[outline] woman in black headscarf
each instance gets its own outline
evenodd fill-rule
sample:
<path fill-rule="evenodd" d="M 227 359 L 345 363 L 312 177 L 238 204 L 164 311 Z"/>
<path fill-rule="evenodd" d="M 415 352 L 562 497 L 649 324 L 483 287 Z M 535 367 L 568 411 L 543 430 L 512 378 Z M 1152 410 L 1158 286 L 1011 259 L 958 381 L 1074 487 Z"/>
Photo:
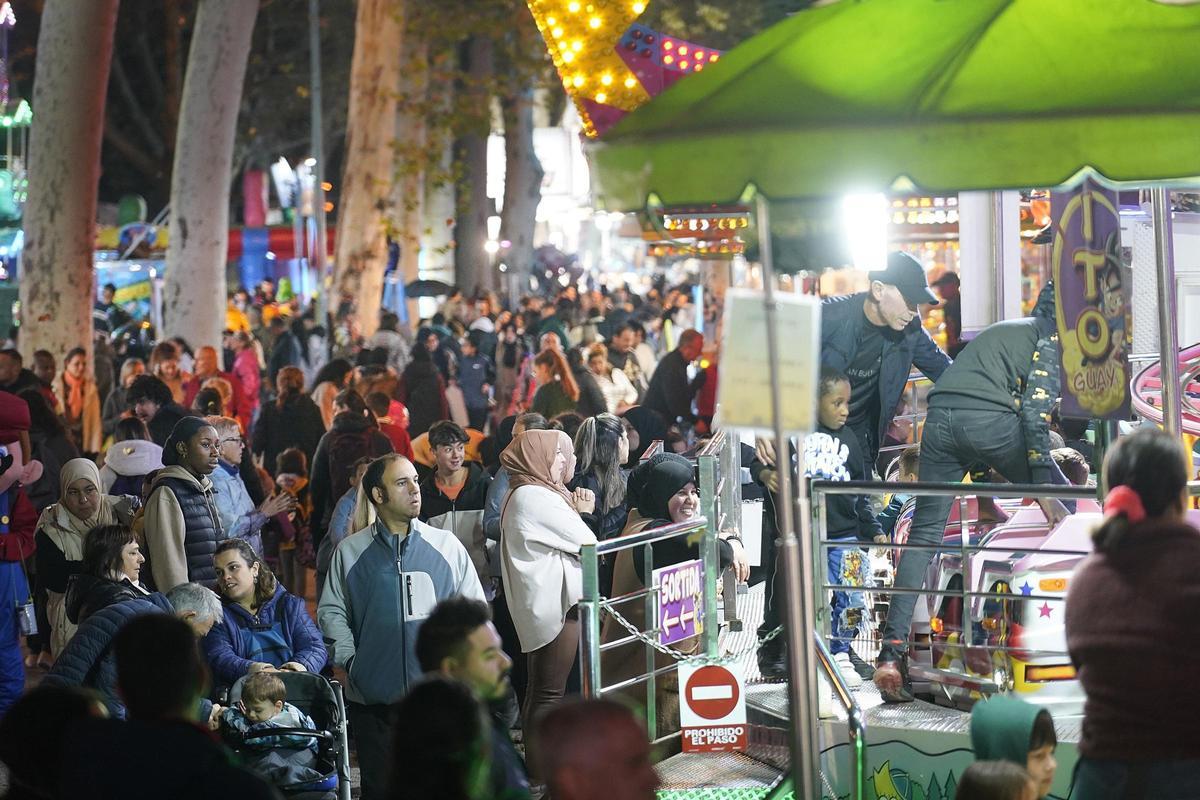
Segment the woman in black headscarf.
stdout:
<path fill-rule="evenodd" d="M 668 427 L 665 420 L 657 412 L 644 406 L 635 406 L 626 410 L 621 417 L 632 425 L 633 431 L 630 435 L 629 458 L 625 465 L 628 469 L 635 467 L 645 452 L 654 441 L 665 441 L 667 437 Z"/>

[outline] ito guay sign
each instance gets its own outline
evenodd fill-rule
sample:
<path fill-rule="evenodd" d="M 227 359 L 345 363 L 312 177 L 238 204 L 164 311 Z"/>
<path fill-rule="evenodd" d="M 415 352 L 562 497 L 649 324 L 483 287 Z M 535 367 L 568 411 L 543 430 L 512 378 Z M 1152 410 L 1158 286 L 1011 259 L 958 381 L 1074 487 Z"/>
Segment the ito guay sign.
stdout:
<path fill-rule="evenodd" d="M 658 621 L 659 643 L 668 645 L 700 634 L 703 630 L 703 565 L 701 560 L 693 560 L 653 571 L 653 585 L 658 588 Z"/>
<path fill-rule="evenodd" d="M 1086 418 L 1129 419 L 1130 411 L 1128 352 L 1131 334 L 1130 303 L 1130 272 L 1122 255 L 1117 195 L 1087 180 L 1073 192 L 1052 194 L 1053 231 L 1053 271 L 1057 297 L 1056 318 L 1061 354 L 1063 415 Z"/>
<path fill-rule="evenodd" d="M 718 664 L 700 665 L 681 663 L 679 667 L 679 685 L 681 689 L 681 701 L 680 708 L 683 752 L 709 752 L 745 750 L 747 745 L 747 721 L 742 676 L 727 666 Z"/>

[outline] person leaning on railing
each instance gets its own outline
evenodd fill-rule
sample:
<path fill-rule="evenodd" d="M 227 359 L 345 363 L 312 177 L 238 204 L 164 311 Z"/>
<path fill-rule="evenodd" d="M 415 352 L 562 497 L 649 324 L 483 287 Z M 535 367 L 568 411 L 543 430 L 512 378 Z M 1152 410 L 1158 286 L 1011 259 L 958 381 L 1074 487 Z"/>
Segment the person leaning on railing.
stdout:
<path fill-rule="evenodd" d="M 694 466 L 688 459 L 673 453 L 659 453 L 636 467 L 629 478 L 627 500 L 631 509 L 623 536 L 700 517 L 700 503 Z M 605 685 L 613 685 L 645 672 L 645 648 L 639 641 L 604 651 L 600 671 Z M 644 573 L 643 547 L 618 551 L 614 571 L 612 597 L 618 598 L 644 588 L 648 578 Z M 688 544 L 694 536 L 683 535 L 655 543 L 653 547 L 653 568 L 658 569 L 700 557 L 699 544 Z M 659 735 L 678 728 L 678 686 L 673 673 L 658 680 Z M 742 543 L 734 534 L 725 533 L 718 540 L 719 567 L 722 572 L 732 565 L 740 581 L 749 576 L 749 564 Z M 655 627 L 646 621 L 642 598 L 616 605 L 616 610 L 640 631 Z M 602 639 L 605 643 L 625 638 L 630 633 L 610 617 L 605 623 Z M 694 637 L 671 645 L 678 651 L 693 654 L 699 647 L 699 639 Z M 630 702 L 641 703 L 645 701 L 645 687 L 639 683 L 625 692 Z M 656 654 L 656 669 L 668 665 L 671 659 L 663 654 Z"/>
<path fill-rule="evenodd" d="M 1095 800 L 1132 796 L 1125 787 L 1137 787 L 1136 796 L 1166 800 L 1200 797 L 1200 741 L 1195 734 L 1195 720 L 1200 717 L 1200 695 L 1193 687 L 1200 649 L 1195 632 L 1200 600 L 1195 577 L 1200 573 L 1200 532 L 1186 521 L 1188 464 L 1190 459 L 1177 439 L 1152 427 L 1119 439 L 1104 461 L 1103 484 L 1107 490 L 1104 521 L 1093 533 L 1094 551 L 1076 570 L 1070 580 L 1065 615 L 1067 647 L 1086 695 L 1074 796 Z M 1169 712 L 1154 714 L 1154 701 L 1133 686 L 1169 692 Z"/>

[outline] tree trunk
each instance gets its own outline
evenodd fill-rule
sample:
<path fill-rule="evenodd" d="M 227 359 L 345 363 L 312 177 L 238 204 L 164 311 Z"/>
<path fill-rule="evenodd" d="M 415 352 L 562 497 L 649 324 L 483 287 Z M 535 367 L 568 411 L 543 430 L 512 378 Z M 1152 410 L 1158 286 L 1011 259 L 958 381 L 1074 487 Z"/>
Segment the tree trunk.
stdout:
<path fill-rule="evenodd" d="M 329 306 L 336 309 L 344 297 L 356 301 L 360 328 L 369 337 L 377 328 L 387 253 L 385 225 L 391 217 L 389 210 L 395 154 L 393 150 L 403 34 L 404 0 L 359 0 L 352 63 L 345 157 L 337 231 L 333 286 Z"/>
<path fill-rule="evenodd" d="M 465 293 L 472 294 L 481 291 L 490 291 L 494 286 L 490 257 L 485 248 L 487 237 L 487 220 L 491 210 L 487 192 L 487 142 L 490 129 L 490 94 L 488 86 L 493 74 L 493 42 L 487 35 L 474 35 L 467 44 L 467 64 L 468 84 L 462 98 L 467 113 L 478 115 L 470 130 L 460 137 L 457 147 L 464 178 L 459 184 L 455 236 L 455 261 L 456 283 Z"/>
<path fill-rule="evenodd" d="M 400 248 L 397 278 L 406 283 L 419 279 L 419 267 L 424 227 L 426 165 L 429 160 L 430 75 L 429 48 L 427 41 L 413 41 L 413 49 L 402 72 L 396 119 L 396 181 L 393 188 L 393 205 L 396 216 L 394 237 Z M 415 319 L 415 305 L 410 303 L 410 319 Z"/>
<path fill-rule="evenodd" d="M 528 279 L 534 260 L 534 238 L 537 208 L 540 202 L 544 171 L 534 151 L 533 91 L 531 85 L 504 99 L 502 104 L 505 133 L 505 186 L 501 219 L 501 242 L 500 261 L 506 265 L 504 288 L 512 293 L 514 285 L 520 285 Z M 515 302 L 518 297 L 510 297 Z M 503 242 L 509 243 L 506 249 Z"/>
<path fill-rule="evenodd" d="M 170 236 L 166 264 L 164 325 L 170 335 L 182 336 L 194 346 L 219 346 L 225 322 L 226 294 L 226 270 L 233 149 L 244 78 L 258 5 L 257 0 L 202 0 L 197 10 L 184 83 L 171 184 Z"/>
<path fill-rule="evenodd" d="M 29 184 L 23 224 L 25 240 L 19 285 L 22 324 L 19 345 L 28 359 L 36 349 L 46 349 L 60 359 L 73 347 L 84 346 L 91 355 L 94 284 L 93 247 L 105 103 L 118 5 L 117 0 L 47 0 L 41 20 L 36 59 L 37 78 L 33 95 L 34 116 L 29 147 Z"/>

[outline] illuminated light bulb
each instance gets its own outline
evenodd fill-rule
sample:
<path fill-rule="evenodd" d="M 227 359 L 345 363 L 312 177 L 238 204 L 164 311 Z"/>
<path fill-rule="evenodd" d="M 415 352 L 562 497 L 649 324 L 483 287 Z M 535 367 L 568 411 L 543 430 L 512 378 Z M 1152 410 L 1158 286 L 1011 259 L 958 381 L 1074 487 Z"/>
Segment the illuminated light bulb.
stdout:
<path fill-rule="evenodd" d="M 608 74 L 604 74 L 601 78 L 601 82 L 603 86 L 608 86 L 612 84 L 612 76 Z"/>
<path fill-rule="evenodd" d="M 693 54 L 697 60 L 702 60 L 705 56 L 704 50 L 698 50 Z"/>
<path fill-rule="evenodd" d="M 568 6 L 568 11 L 571 13 L 578 13 L 580 9 L 580 3 L 572 1 Z"/>
<path fill-rule="evenodd" d="M 645 4 L 641 2 L 636 2 L 632 4 L 632 9 L 634 13 L 639 15 L 643 13 L 645 9 Z"/>
<path fill-rule="evenodd" d="M 556 39 L 560 39 L 564 34 L 564 30 L 560 27 L 555 27 L 552 31 L 552 36 Z"/>
<path fill-rule="evenodd" d="M 669 40 L 665 40 L 663 43 L 663 49 L 668 51 L 672 50 L 674 46 L 673 42 Z"/>
<path fill-rule="evenodd" d="M 679 61 L 679 68 L 683 70 L 687 70 L 689 67 L 689 62 L 685 61 L 681 61 L 680 63 Z"/>
<path fill-rule="evenodd" d="M 572 82 L 575 87 L 581 87 L 584 85 L 585 81 L 584 77 L 580 75 L 576 75 L 573 79 Z"/>
<path fill-rule="evenodd" d="M 567 51 L 562 54 L 562 59 L 564 63 L 569 63 L 573 61 L 574 57 L 574 52 Z"/>
<path fill-rule="evenodd" d="M 583 47 L 583 43 L 581 40 L 577 40 L 571 43 L 571 49 L 577 53 L 581 51 Z"/>
<path fill-rule="evenodd" d="M 627 89 L 631 89 L 635 87 L 637 82 L 633 77 L 625 78 L 624 85 Z"/>
<path fill-rule="evenodd" d="M 681 45 L 678 50 L 679 55 L 684 56 L 688 55 L 688 47 L 684 45 Z"/>
<path fill-rule="evenodd" d="M 589 26 L 593 29 L 600 29 L 602 22 L 599 17 L 592 17 L 589 21 Z"/>
<path fill-rule="evenodd" d="M 714 53 L 710 55 L 709 59 L 710 63 L 715 62 L 719 59 L 719 55 Z"/>
<path fill-rule="evenodd" d="M 703 68 L 704 68 L 702 63 L 697 62 L 694 66 L 694 71 L 698 72 L 703 70 Z"/>
<path fill-rule="evenodd" d="M 674 61 L 674 57 L 667 55 L 662 58 L 665 65 L 671 65 Z"/>
<path fill-rule="evenodd" d="M 604 92 L 600 92 L 595 95 L 595 99 L 597 103 L 601 103 L 602 104 L 606 102 L 608 96 Z"/>
<path fill-rule="evenodd" d="M 546 21 L 548 25 L 553 26 L 557 24 L 557 21 L 555 17 L 547 17 Z"/>

